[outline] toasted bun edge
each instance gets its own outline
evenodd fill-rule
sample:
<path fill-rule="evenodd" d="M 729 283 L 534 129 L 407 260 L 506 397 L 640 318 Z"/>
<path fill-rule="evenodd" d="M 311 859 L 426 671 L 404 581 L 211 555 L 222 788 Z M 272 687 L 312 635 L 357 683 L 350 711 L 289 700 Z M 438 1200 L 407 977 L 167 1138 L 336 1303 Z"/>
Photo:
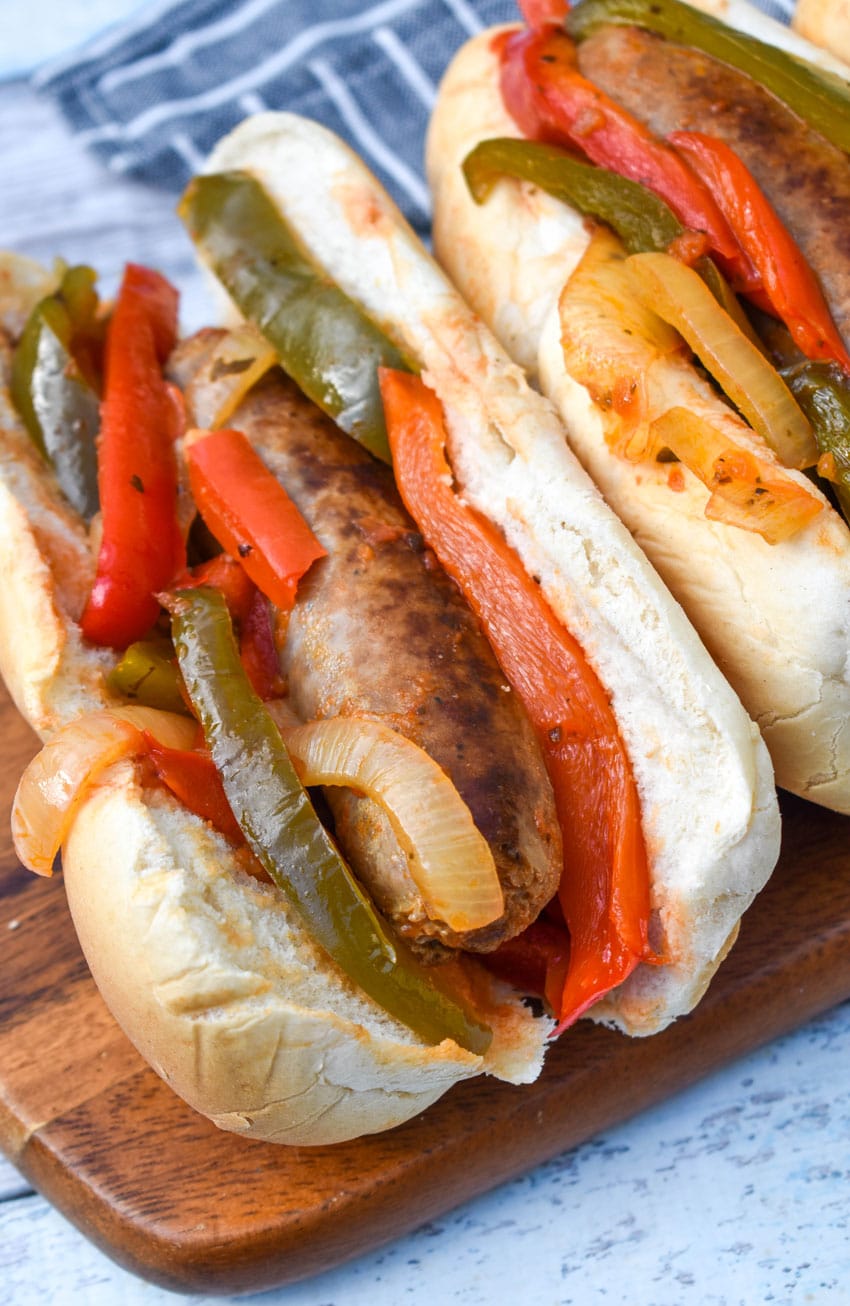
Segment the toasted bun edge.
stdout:
<path fill-rule="evenodd" d="M 141 786 L 132 763 L 122 763 L 105 774 L 83 803 L 62 853 L 68 901 L 81 946 L 106 1004 L 137 1049 L 179 1096 L 222 1128 L 264 1141 L 303 1145 L 329 1144 L 390 1128 L 418 1114 L 459 1081 L 483 1072 L 521 1084 L 537 1078 L 550 1025 L 485 976 L 492 1003 L 493 1044 L 482 1059 L 449 1040 L 430 1048 L 364 996 L 317 947 L 280 892 L 245 873 L 226 840 L 163 793 Z"/>

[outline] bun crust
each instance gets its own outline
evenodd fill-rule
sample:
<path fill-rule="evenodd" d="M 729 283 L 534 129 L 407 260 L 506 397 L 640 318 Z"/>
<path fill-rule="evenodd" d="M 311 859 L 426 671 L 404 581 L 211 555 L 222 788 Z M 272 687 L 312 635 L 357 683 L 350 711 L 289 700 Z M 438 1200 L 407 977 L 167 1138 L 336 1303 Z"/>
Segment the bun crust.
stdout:
<path fill-rule="evenodd" d="M 779 823 L 769 758 L 760 737 L 679 608 L 618 519 L 612 514 L 567 446 L 564 430 L 551 405 L 533 390 L 424 251 L 387 196 L 352 152 L 324 128 L 289 114 L 262 114 L 243 123 L 214 150 L 208 171 L 240 168 L 256 175 L 320 264 L 326 265 L 342 289 L 377 320 L 389 324 L 402 347 L 423 363 L 423 376 L 444 404 L 452 465 L 465 499 L 500 527 L 557 614 L 576 636 L 610 694 L 639 788 L 651 869 L 654 944 L 670 959 L 665 967 L 639 967 L 630 980 L 590 1013 L 633 1034 L 654 1032 L 694 1005 L 727 947 L 741 913 L 768 877 L 778 855 Z"/>
<path fill-rule="evenodd" d="M 434 246 L 447 269 L 514 356 L 535 376 L 564 419 L 573 450 L 694 622 L 719 665 L 762 730 L 771 751 L 778 785 L 837 811 L 850 812 L 850 530 L 829 506 L 795 538 L 772 547 L 755 534 L 705 520 L 706 489 L 684 468 L 684 489 L 671 490 L 665 465 L 631 464 L 613 454 L 606 444 L 601 416 L 587 391 L 565 371 L 557 310 L 560 292 L 585 251 L 589 236 L 582 216 L 540 191 L 508 180 L 499 182 L 484 206 L 473 203 L 459 167 L 467 152 L 482 138 L 520 135 L 502 103 L 491 32 L 470 41 L 454 59 L 444 79 L 428 138 L 428 169 L 435 200 Z"/>
<path fill-rule="evenodd" d="M 115 661 L 113 653 L 83 644 L 77 623 L 94 577 L 94 562 L 84 525 L 67 506 L 55 481 L 6 401 L 0 404 L 0 613 L 0 672 L 19 710 L 42 739 L 48 738 L 59 725 L 89 710 L 108 705 L 110 698 L 104 684 L 104 674 Z"/>
<path fill-rule="evenodd" d="M 63 851 L 64 878 L 75 928 L 96 982 L 110 1010 L 138 1050 L 181 1097 L 223 1129 L 266 1141 L 305 1145 L 328 1144 L 393 1127 L 421 1112 L 458 1081 L 485 1071 L 514 1083 L 531 1082 L 538 1075 L 551 1022 L 531 1015 L 524 1006 L 481 973 L 490 990 L 494 1041 L 483 1060 L 448 1041 L 429 1048 L 359 992 L 316 946 L 280 892 L 245 873 L 227 841 L 160 791 L 143 789 L 130 763 L 111 768 L 83 805 Z"/>

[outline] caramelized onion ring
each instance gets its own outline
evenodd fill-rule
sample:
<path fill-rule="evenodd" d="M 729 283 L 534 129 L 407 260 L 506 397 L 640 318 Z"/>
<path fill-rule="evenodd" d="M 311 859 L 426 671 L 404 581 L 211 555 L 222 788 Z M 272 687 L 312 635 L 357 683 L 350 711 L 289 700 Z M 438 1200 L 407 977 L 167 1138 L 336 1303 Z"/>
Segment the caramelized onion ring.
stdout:
<path fill-rule="evenodd" d="M 197 724 L 193 719 L 141 706 L 130 706 L 90 713 L 64 726 L 42 749 L 25 769 L 14 799 L 11 821 L 14 846 L 21 863 L 38 874 L 51 875 L 54 860 L 67 834 L 76 811 L 88 787 L 108 766 L 121 759 L 145 751 L 141 733 L 147 729 L 164 746 L 183 749 L 192 747 L 197 735 Z"/>
<path fill-rule="evenodd" d="M 496 920 L 505 911 L 502 891 L 490 847 L 475 826 L 470 813 L 449 777 L 421 748 L 388 727 L 370 720 L 340 717 L 281 730 L 286 744 L 304 785 L 345 785 L 369 796 L 385 809 L 407 858 L 410 874 L 421 894 L 429 916 L 457 931 L 475 930 Z"/>

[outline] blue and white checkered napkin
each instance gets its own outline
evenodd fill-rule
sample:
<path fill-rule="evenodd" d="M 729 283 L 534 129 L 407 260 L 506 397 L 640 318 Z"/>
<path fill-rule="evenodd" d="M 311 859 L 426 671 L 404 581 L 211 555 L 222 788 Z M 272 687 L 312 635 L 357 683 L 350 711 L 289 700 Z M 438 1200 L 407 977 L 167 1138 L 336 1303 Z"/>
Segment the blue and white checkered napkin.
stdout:
<path fill-rule="evenodd" d="M 436 86 L 453 52 L 481 27 L 517 19 L 513 0 L 176 0 L 143 4 L 135 15 L 68 56 L 39 70 L 34 85 L 56 98 L 80 140 L 100 155 L 108 167 L 178 191 L 196 171 L 216 141 L 247 115 L 266 109 L 288 109 L 317 119 L 348 139 L 387 185 L 414 226 L 423 231 L 428 225 L 431 207 L 422 174 L 423 137 Z M 755 0 L 761 9 L 787 21 L 790 0 Z"/>

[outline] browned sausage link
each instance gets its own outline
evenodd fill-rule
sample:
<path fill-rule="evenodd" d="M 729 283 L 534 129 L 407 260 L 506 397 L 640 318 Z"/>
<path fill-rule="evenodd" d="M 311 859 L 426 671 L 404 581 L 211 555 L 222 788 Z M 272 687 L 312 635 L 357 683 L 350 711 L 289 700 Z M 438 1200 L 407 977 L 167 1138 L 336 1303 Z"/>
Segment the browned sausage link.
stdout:
<path fill-rule="evenodd" d="M 493 852 L 505 896 L 506 912 L 495 924 L 457 935 L 444 924 L 429 921 L 389 823 L 378 805 L 347 790 L 328 790 L 338 837 L 352 864 L 386 914 L 420 951 L 440 953 L 443 945 L 487 952 L 531 923 L 556 890 L 561 867 L 561 842 L 551 789 L 536 740 L 519 700 L 507 687 L 492 652 L 456 588 L 439 567 L 402 506 L 389 470 L 376 462 L 304 398 L 283 374 L 276 371 L 250 393 L 230 422 L 246 434 L 287 489 L 330 553 L 302 581 L 281 654 L 293 706 L 304 720 L 351 714 L 386 722 L 426 750 L 452 778 Z M 183 346 L 175 370 L 183 383 L 202 357 L 205 337 Z M 187 402 L 204 382 L 203 363 L 187 390 Z"/>
<path fill-rule="evenodd" d="M 842 151 L 822 137 L 770 93 L 738 71 L 693 50 L 677 46 L 641 29 L 611 26 L 601 28 L 579 46 L 579 63 L 582 73 L 661 137 L 679 129 L 704 131 L 723 140 L 735 150 L 771 200 L 819 278 L 844 341 L 850 345 L 850 162 Z"/>

